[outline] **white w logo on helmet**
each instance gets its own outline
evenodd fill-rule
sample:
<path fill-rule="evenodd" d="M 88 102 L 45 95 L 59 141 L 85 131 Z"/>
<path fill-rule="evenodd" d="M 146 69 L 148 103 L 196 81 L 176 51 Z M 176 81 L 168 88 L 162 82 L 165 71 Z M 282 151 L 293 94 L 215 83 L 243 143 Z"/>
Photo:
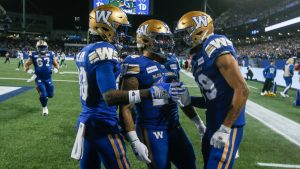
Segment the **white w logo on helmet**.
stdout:
<path fill-rule="evenodd" d="M 203 26 L 207 27 L 208 25 L 208 17 L 204 15 L 200 16 L 198 16 L 192 17 L 192 18 L 196 24 L 196 29 L 202 27 Z"/>
<path fill-rule="evenodd" d="M 138 34 L 146 34 L 148 26 L 148 24 L 144 24 L 146 25 L 141 26 L 137 31 Z"/>
<path fill-rule="evenodd" d="M 105 11 L 97 10 L 96 13 L 96 21 L 97 23 L 102 22 L 107 23 L 108 21 L 108 19 L 112 13 L 111 11 Z"/>

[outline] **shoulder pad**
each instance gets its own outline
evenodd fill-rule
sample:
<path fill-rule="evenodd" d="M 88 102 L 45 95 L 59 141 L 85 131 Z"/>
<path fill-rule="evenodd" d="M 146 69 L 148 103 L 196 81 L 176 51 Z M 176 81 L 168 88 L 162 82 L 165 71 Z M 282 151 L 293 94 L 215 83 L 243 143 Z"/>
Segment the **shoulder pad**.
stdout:
<path fill-rule="evenodd" d="M 130 55 L 132 56 L 127 56 L 124 61 L 123 63 L 122 72 L 123 75 L 129 75 L 136 74 L 140 73 L 140 65 L 137 59 L 135 59 L 141 57 L 138 55 Z"/>
<path fill-rule="evenodd" d="M 110 47 L 101 47 L 97 48 L 90 53 L 88 55 L 89 60 L 91 64 L 92 64 L 103 61 L 110 60 L 114 60 L 118 61 L 118 53 L 114 48 Z"/>
<path fill-rule="evenodd" d="M 233 45 L 231 41 L 229 40 L 224 36 L 217 36 L 211 35 L 214 36 L 210 40 L 205 47 L 205 51 L 208 57 L 211 57 L 213 53 L 216 53 L 216 55 L 220 55 L 233 52 Z"/>

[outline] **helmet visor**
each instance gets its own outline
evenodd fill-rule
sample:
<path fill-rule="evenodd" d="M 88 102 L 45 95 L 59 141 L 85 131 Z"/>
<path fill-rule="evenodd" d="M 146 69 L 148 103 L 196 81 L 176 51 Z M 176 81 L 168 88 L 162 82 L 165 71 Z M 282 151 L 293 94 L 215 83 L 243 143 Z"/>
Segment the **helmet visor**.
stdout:
<path fill-rule="evenodd" d="M 37 47 L 38 52 L 42 53 L 46 53 L 48 50 L 48 46 L 42 45 L 41 45 Z"/>

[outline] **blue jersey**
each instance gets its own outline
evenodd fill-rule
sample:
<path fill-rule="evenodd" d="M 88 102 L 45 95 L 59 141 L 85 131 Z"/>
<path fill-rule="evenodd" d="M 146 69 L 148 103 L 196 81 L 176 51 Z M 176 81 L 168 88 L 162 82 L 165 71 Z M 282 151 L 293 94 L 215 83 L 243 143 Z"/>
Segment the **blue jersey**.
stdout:
<path fill-rule="evenodd" d="M 114 126 L 118 123 L 117 111 L 116 113 L 117 106 L 108 106 L 105 102 L 103 98 L 103 93 L 101 93 L 101 88 L 105 87 L 106 83 L 104 80 L 99 82 L 97 78 L 98 72 L 97 71 L 107 65 L 113 68 L 113 72 L 112 77 L 108 75 L 107 80 L 111 78 L 114 80 L 118 77 L 120 70 L 120 64 L 118 58 L 118 54 L 115 47 L 111 44 L 106 42 L 99 42 L 90 44 L 85 47 L 77 54 L 76 59 L 76 64 L 78 68 L 79 74 L 80 92 L 80 96 L 82 107 L 82 111 L 80 116 L 79 121 L 85 121 L 86 119 L 90 119 L 99 120 L 110 126 Z M 115 83 L 113 88 L 109 89 L 115 89 L 116 85 Z M 104 76 L 106 76 L 105 72 L 103 72 Z"/>
<path fill-rule="evenodd" d="M 219 35 L 211 35 L 204 43 L 201 49 L 193 56 L 192 63 L 192 67 L 193 75 L 200 88 L 203 95 L 206 101 L 207 110 L 206 113 L 206 124 L 208 129 L 212 129 L 214 130 L 218 129 L 225 119 L 230 108 L 234 92 L 233 90 L 226 81 L 215 64 L 216 59 L 222 55 L 229 53 L 236 59 L 236 53 L 233 47 L 232 42 L 228 40 L 225 36 Z M 235 122 L 233 126 L 241 126 L 245 124 L 245 110 L 244 107 L 238 118 Z"/>
<path fill-rule="evenodd" d="M 277 69 L 276 66 L 272 65 L 267 66 L 263 71 L 263 74 L 266 79 L 274 79 L 276 76 Z"/>
<path fill-rule="evenodd" d="M 161 64 L 155 61 L 143 56 L 134 55 L 126 57 L 123 63 L 123 75 L 126 77 L 136 77 L 139 83 L 139 89 L 147 89 L 149 88 L 159 81 L 162 80 L 167 83 L 170 83 L 175 81 L 179 81 L 179 65 L 175 56 L 170 55 L 165 62 L 166 63 Z M 137 118 L 137 125 L 140 125 L 145 128 L 154 129 L 166 129 L 174 125 L 178 124 L 178 109 L 177 104 L 169 99 L 167 104 L 160 106 L 153 106 L 153 99 L 142 99 L 141 102 L 136 104 Z"/>
<path fill-rule="evenodd" d="M 33 63 L 35 71 L 35 73 L 37 76 L 37 78 L 44 80 L 50 79 L 52 76 L 52 68 L 53 62 L 54 56 L 53 58 L 52 52 L 47 52 L 46 54 L 42 55 L 37 52 L 32 52 L 31 56 L 30 57 Z"/>

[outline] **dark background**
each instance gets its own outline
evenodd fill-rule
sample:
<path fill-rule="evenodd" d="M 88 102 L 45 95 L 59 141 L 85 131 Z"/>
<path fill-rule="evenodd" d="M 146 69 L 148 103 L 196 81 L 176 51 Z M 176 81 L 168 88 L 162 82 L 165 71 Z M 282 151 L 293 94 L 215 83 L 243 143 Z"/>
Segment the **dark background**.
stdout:
<path fill-rule="evenodd" d="M 74 17 L 78 15 L 81 19 L 81 25 L 83 30 L 87 30 L 88 25 L 89 1 L 90 0 L 26 0 L 26 13 L 30 14 L 34 14 L 47 15 L 53 16 L 54 25 L 54 29 L 74 29 Z M 194 10 L 203 10 L 203 0 L 153 0 L 153 15 L 149 16 L 128 16 L 134 28 L 147 19 L 155 18 L 167 22 L 170 26 L 172 28 L 181 15 L 189 11 Z M 208 13 L 215 17 L 227 9 L 232 5 L 234 5 L 235 0 L 208 0 Z M 0 0 L 0 4 L 8 11 L 17 12 L 22 13 L 22 0 Z"/>

